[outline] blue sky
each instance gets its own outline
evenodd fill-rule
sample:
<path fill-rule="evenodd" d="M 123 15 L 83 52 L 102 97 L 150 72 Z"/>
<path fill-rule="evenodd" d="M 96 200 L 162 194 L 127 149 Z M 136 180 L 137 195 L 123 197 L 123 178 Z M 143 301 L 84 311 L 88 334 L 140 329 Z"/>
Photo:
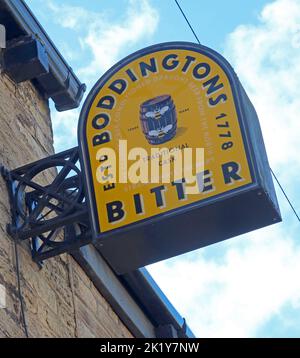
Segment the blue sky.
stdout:
<path fill-rule="evenodd" d="M 148 267 L 151 273 L 177 309 L 185 318 L 198 337 L 299 337 L 300 317 L 300 263 L 299 224 L 279 191 L 278 195 L 284 222 Z M 202 43 L 222 53 L 232 64 L 258 112 L 271 165 L 296 206 L 300 210 L 299 186 L 300 154 L 299 132 L 300 94 L 299 86 L 300 70 L 300 0 L 244 0 L 210 1 L 180 0 Z M 82 81 L 86 82 L 89 90 L 99 77 L 112 65 L 121 58 L 138 49 L 154 43 L 180 40 L 195 41 L 173 0 L 113 0 L 107 1 L 59 0 L 27 0 L 27 2 Z M 55 146 L 58 151 L 77 145 L 77 124 L 79 109 L 58 114 L 52 105 L 52 114 L 55 137 Z"/>

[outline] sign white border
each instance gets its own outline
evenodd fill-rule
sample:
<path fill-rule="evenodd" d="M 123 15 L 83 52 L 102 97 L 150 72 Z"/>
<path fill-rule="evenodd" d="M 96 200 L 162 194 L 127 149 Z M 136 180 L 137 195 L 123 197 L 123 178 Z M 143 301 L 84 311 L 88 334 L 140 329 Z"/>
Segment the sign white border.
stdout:
<path fill-rule="evenodd" d="M 0 48 L 4 49 L 5 47 L 6 49 L 6 29 L 4 25 L 0 24 Z"/>
<path fill-rule="evenodd" d="M 6 290 L 4 286 L 0 284 L 0 309 L 2 309 L 6 308 Z"/>

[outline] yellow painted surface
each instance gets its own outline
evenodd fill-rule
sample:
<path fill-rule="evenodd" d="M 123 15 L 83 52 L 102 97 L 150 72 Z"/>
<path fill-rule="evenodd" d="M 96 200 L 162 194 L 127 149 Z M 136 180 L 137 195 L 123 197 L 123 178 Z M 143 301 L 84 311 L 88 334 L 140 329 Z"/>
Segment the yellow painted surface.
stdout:
<path fill-rule="evenodd" d="M 112 76 L 100 90 L 91 104 L 87 119 L 86 136 L 93 182 L 101 232 L 105 232 L 132 223 L 193 203 L 200 201 L 248 184 L 252 181 L 245 151 L 236 109 L 229 80 L 221 67 L 209 57 L 194 51 L 181 49 L 160 51 L 143 56 L 125 66 Z M 150 183 L 126 184 L 117 183 L 114 189 L 105 191 L 102 184 L 97 181 L 96 172 L 100 165 L 97 159 L 97 152 L 101 146 L 94 147 L 92 140 L 94 136 L 102 132 L 93 128 L 92 123 L 93 118 L 100 113 L 107 113 L 110 117 L 110 122 L 103 131 L 109 131 L 111 136 L 111 141 L 103 145 L 118 152 L 119 140 L 128 140 L 128 151 L 135 147 L 142 147 L 150 153 L 150 149 L 154 147 L 164 148 L 184 147 L 205 149 L 205 169 L 210 171 L 213 182 L 214 190 L 197 194 L 189 195 L 186 200 L 178 200 L 176 190 L 170 183 L 164 184 L 166 189 L 164 193 L 167 206 L 163 208 L 156 207 L 155 196 L 149 190 L 159 184 Z M 140 104 L 147 100 L 165 94 L 171 95 L 176 107 L 177 119 L 177 129 L 175 137 L 171 140 L 159 146 L 150 145 L 146 139 L 140 124 Z M 127 216 L 118 222 L 109 223 L 106 212 L 106 203 L 121 199 Z M 240 165 L 239 175 L 244 179 L 225 185 L 221 165 L 232 161 Z M 139 64 L 142 61 L 148 63 L 155 56 L 158 71 L 154 73 L 149 72 L 148 77 L 142 77 Z M 211 70 L 208 76 L 203 79 L 196 79 L 193 75 L 193 69 L 197 63 L 205 63 L 209 65 Z M 220 76 L 218 83 L 222 83 L 223 87 L 211 95 L 207 94 L 207 89 L 202 84 L 216 75 Z M 162 62 L 167 54 L 178 54 L 179 65 L 173 70 L 163 69 Z M 125 92 L 119 95 L 108 88 L 113 81 L 121 78 L 126 79 L 128 84 Z M 113 95 L 115 99 L 115 105 L 110 111 L 96 107 L 102 96 Z M 142 195 L 144 204 L 144 213 L 139 215 L 135 214 L 133 196 L 136 192 Z M 195 60 L 186 72 L 181 72 L 187 56 L 194 56 Z M 226 101 L 219 101 L 215 106 L 209 105 L 209 99 L 216 101 L 217 97 L 222 94 L 226 96 Z M 130 81 L 125 71 L 131 69 L 138 79 L 134 82 Z M 231 137 L 222 137 L 229 132 Z M 224 144 L 232 141 L 232 146 L 228 145 Z"/>

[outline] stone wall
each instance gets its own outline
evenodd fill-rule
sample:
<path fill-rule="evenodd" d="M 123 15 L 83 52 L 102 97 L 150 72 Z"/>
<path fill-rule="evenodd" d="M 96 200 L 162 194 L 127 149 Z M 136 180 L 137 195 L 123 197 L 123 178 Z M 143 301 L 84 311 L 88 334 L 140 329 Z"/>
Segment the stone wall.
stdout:
<path fill-rule="evenodd" d="M 119 319 L 109 304 L 97 290 L 78 264 L 67 254 L 46 261 L 42 269 L 32 262 L 29 248 L 26 242 L 19 246 L 21 282 L 25 306 L 25 314 L 30 337 L 131 337 L 131 334 Z M 11 169 L 45 157 L 53 152 L 53 136 L 48 102 L 42 98 L 30 81 L 17 86 L 4 75 L 0 73 L 0 163 Z M 18 299 L 14 247 L 13 240 L 6 234 L 6 226 L 10 221 L 9 205 L 5 182 L 0 177 L 0 283 L 6 288 L 6 309 L 0 309 L 0 337 L 25 337 L 20 314 L 20 304 Z"/>

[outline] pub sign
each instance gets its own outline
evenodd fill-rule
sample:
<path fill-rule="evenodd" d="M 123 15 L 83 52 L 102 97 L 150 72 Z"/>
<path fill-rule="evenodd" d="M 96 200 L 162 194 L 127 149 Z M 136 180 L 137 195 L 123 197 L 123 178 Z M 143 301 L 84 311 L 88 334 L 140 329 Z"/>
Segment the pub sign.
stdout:
<path fill-rule="evenodd" d="M 222 56 L 205 46 L 184 42 L 175 42 L 154 45 L 130 55 L 111 68 L 96 84 L 87 97 L 80 116 L 78 135 L 94 244 L 118 273 L 124 273 L 145 265 L 211 244 L 280 221 L 280 215 L 259 123 L 256 112 L 231 66 Z"/>

